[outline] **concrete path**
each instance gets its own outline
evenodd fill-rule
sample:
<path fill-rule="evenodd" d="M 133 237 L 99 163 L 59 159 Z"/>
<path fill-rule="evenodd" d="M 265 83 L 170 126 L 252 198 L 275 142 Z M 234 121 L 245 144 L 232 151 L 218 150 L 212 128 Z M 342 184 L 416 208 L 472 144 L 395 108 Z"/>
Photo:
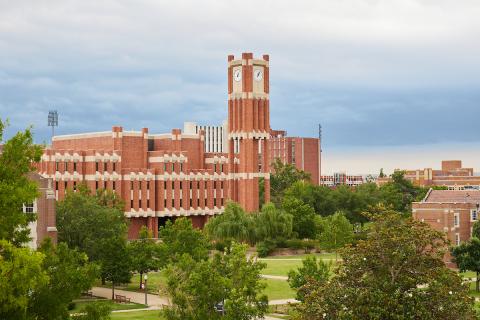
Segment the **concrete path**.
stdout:
<path fill-rule="evenodd" d="M 261 277 L 266 279 L 281 280 L 287 281 L 288 279 L 288 277 L 286 276 L 267 275 L 262 275 L 264 274 L 260 275 Z"/>
<path fill-rule="evenodd" d="M 123 290 L 115 289 L 115 294 L 126 296 L 128 298 L 133 302 L 141 304 L 145 304 L 145 294 L 143 293 L 129 291 Z M 167 298 L 161 297 L 151 294 L 147 294 L 147 298 L 148 306 L 161 308 L 162 306 L 170 304 Z M 111 300 L 112 292 L 111 288 L 93 287 L 91 290 L 94 296 L 103 297 Z"/>
<path fill-rule="evenodd" d="M 295 299 L 291 298 L 292 299 L 287 299 L 271 300 L 269 301 L 269 305 L 282 305 L 291 303 L 292 304 L 299 303 L 299 301 Z"/>

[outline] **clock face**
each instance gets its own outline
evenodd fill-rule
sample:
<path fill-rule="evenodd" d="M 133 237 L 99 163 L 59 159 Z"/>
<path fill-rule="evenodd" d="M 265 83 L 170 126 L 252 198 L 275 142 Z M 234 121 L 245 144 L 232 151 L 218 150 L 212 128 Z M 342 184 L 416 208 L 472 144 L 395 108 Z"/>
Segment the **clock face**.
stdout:
<path fill-rule="evenodd" d="M 240 69 L 236 69 L 235 71 L 234 69 L 233 79 L 238 82 L 239 81 L 240 81 L 242 76 L 241 71 Z"/>
<path fill-rule="evenodd" d="M 254 72 L 254 79 L 257 81 L 259 81 L 263 79 L 263 73 L 261 69 L 255 69 Z"/>

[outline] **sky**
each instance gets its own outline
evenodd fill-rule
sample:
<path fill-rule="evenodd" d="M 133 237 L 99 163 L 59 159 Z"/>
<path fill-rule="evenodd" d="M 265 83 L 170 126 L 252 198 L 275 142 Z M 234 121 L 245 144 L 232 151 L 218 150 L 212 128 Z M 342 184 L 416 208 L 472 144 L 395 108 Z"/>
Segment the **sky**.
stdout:
<path fill-rule="evenodd" d="M 183 121 L 195 121 L 202 124 L 220 124 L 227 116 L 227 55 L 253 51 L 255 56 L 270 54 L 271 128 L 287 130 L 291 136 L 318 136 L 318 124 L 322 124 L 323 172 L 377 173 L 379 169 L 439 167 L 441 159 L 462 159 L 466 165 L 480 170 L 480 21 L 480 0 L 378 0 L 212 1 L 110 0 L 94 1 L 54 0 L 16 1 L 0 0 L 0 118 L 10 122 L 6 137 L 33 124 L 36 142 L 48 142 L 52 131 L 46 126 L 49 109 L 59 110 L 59 124 L 56 133 L 63 134 L 110 130 L 113 125 L 121 125 L 127 130 L 148 127 L 150 132 L 161 133 L 183 127 Z"/>

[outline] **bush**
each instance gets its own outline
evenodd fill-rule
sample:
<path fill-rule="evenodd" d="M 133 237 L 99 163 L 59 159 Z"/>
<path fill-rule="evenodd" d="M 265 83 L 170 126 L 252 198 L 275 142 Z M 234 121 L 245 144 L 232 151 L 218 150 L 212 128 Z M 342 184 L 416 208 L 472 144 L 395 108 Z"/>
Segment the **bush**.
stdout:
<path fill-rule="evenodd" d="M 298 250 L 302 249 L 307 253 L 311 252 L 316 246 L 317 242 L 313 240 L 312 240 L 291 239 L 286 241 L 286 246 L 291 249 Z"/>
<path fill-rule="evenodd" d="M 72 302 L 69 303 L 67 307 L 68 310 L 70 311 L 75 309 L 76 305 L 76 303 L 72 301 Z"/>
<path fill-rule="evenodd" d="M 232 244 L 232 240 L 219 240 L 215 242 L 214 247 L 217 251 L 224 252 L 226 248 L 230 248 Z"/>
<path fill-rule="evenodd" d="M 267 239 L 267 240 L 259 242 L 256 247 L 257 251 L 259 257 L 265 257 L 267 256 L 277 247 L 275 242 L 271 240 Z"/>

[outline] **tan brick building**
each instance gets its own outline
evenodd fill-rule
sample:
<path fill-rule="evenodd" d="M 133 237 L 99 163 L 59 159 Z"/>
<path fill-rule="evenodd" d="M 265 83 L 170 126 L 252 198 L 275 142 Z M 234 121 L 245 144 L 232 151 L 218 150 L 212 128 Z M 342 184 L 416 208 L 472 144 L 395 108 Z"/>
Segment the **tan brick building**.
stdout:
<path fill-rule="evenodd" d="M 270 162 L 273 163 L 277 158 L 285 164 L 293 164 L 297 169 L 302 170 L 310 174 L 312 183 L 318 185 L 320 184 L 321 170 L 321 142 L 319 138 L 292 137 L 288 136 L 286 131 L 280 130 L 271 130 L 270 135 Z"/>
<path fill-rule="evenodd" d="M 462 160 L 449 160 L 445 161 L 442 161 L 442 166 L 441 170 L 435 170 L 431 168 L 412 170 L 407 170 L 404 177 L 416 185 L 425 187 L 432 186 L 444 186 L 451 190 L 480 190 L 480 176 L 475 176 L 473 168 L 462 168 Z M 377 178 L 377 184 L 381 185 L 390 181 L 389 177 Z"/>
<path fill-rule="evenodd" d="M 445 232 L 452 245 L 457 245 L 470 239 L 473 225 L 478 219 L 480 203 L 480 191 L 474 190 L 433 190 L 431 189 L 422 201 L 412 203 L 412 212 L 415 219 L 428 223 L 434 229 Z M 450 257 L 448 254 L 445 259 L 450 263 Z"/>
<path fill-rule="evenodd" d="M 141 226 L 147 226 L 158 238 L 158 227 L 173 217 L 188 216 L 196 227 L 202 227 L 210 216 L 222 213 L 227 200 L 237 201 L 249 212 L 258 210 L 259 204 L 258 180 L 263 176 L 265 183 L 265 202 L 269 201 L 270 180 L 269 145 L 270 134 L 269 91 L 269 58 L 266 54 L 260 59 L 255 59 L 251 53 L 243 53 L 241 58 L 237 59 L 232 55 L 228 56 L 228 151 L 223 153 L 215 152 L 205 152 L 205 133 L 202 129 L 195 132 L 183 133 L 179 128 L 165 134 L 151 134 L 147 128 L 137 131 L 124 131 L 122 127 L 114 126 L 111 131 L 59 136 L 53 138 L 51 147 L 45 150 L 39 169 L 40 175 L 55 180 L 55 197 L 62 200 L 67 190 L 76 190 L 78 183 L 85 183 L 92 191 L 105 188 L 116 191 L 125 201 L 125 214 L 130 220 L 129 238 L 136 238 Z"/>
<path fill-rule="evenodd" d="M 359 175 L 349 175 L 343 172 L 337 172 L 339 173 L 335 173 L 332 175 L 327 175 L 321 176 L 321 183 L 319 184 L 330 187 L 335 187 L 341 185 L 346 185 L 352 187 L 354 187 L 362 184 L 366 182 L 363 176 Z"/>

